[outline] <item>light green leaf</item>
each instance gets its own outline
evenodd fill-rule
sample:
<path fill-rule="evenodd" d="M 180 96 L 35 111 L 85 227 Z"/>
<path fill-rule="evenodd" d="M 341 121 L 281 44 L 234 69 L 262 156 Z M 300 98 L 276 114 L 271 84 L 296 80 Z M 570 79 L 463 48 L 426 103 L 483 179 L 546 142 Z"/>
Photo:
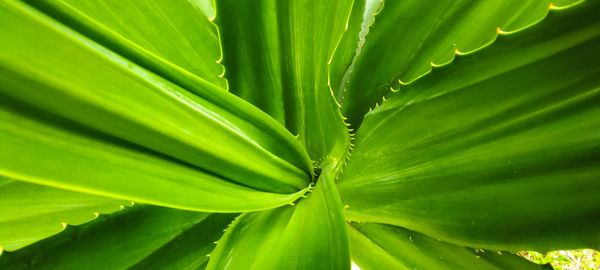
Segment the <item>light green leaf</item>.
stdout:
<path fill-rule="evenodd" d="M 211 214 L 200 223 L 189 229 L 181 233 L 167 244 L 156 250 L 151 254 L 147 256 L 129 269 L 138 269 L 142 270 L 149 269 L 205 269 L 209 259 L 209 255 L 215 247 L 215 243 L 223 234 L 228 225 L 233 221 L 235 215 L 229 214 Z"/>
<path fill-rule="evenodd" d="M 146 206 L 140 206 L 108 216 L 103 216 L 92 222 L 81 226 L 70 227 L 62 233 L 13 253 L 8 252 L 0 256 L 0 268 L 6 269 L 148 269 L 149 264 L 154 269 L 199 269 L 209 260 L 207 256 L 214 247 L 214 241 L 220 237 L 224 228 L 233 219 L 233 215 L 200 213 Z"/>
<path fill-rule="evenodd" d="M 530 262 L 525 259 L 513 254 L 480 250 L 476 250 L 439 241 L 425 235 L 398 227 L 374 223 L 351 223 L 348 227 L 352 258 L 362 270 L 379 269 L 400 269 L 451 270 L 459 269 L 466 270 L 480 270 L 495 269 L 499 270 L 516 269 L 522 270 L 529 269 L 544 269 L 544 267 Z"/>
<path fill-rule="evenodd" d="M 343 104 L 342 111 L 354 128 L 359 126 L 365 113 L 377 103 L 381 101 L 382 96 L 390 94 L 390 87 L 396 87 L 400 84 L 406 84 L 427 73 L 434 67 L 444 65 L 452 61 L 456 54 L 469 54 L 491 44 L 499 34 L 506 34 L 518 31 L 531 25 L 544 18 L 550 9 L 561 9 L 582 1 L 580 0 L 569 0 L 551 3 L 551 0 L 483 0 L 477 1 L 465 0 L 461 1 L 453 0 L 413 0 L 411 1 L 384 1 L 382 9 L 375 16 L 373 24 L 368 31 L 364 44 L 359 44 L 359 53 L 354 59 L 350 73 L 341 84 L 338 96 L 343 95 L 338 100 Z"/>
<path fill-rule="evenodd" d="M 304 194 L 304 190 L 290 195 L 263 192 L 232 183 L 208 173 L 156 154 L 147 150 L 85 128 L 50 114 L 46 115 L 6 98 L 0 98 L 0 167 L 3 174 L 9 177 L 67 189 L 126 199 L 133 201 L 201 211 L 228 212 L 247 211 L 267 209 L 290 203 Z"/>
<path fill-rule="evenodd" d="M 343 103 L 344 93 L 342 85 L 344 85 L 351 75 L 353 67 L 352 65 L 354 58 L 360 55 L 367 35 L 374 20 L 375 15 L 380 11 L 383 4 L 383 0 L 356 0 L 353 6 L 348 26 L 339 44 L 331 61 L 330 74 L 330 86 L 339 103 Z"/>
<path fill-rule="evenodd" d="M 427 77 L 403 88 L 366 117 L 357 135 L 356 148 L 340 179 L 339 190 L 344 203 L 349 206 L 345 216 L 351 220 L 393 224 L 424 233 L 449 242 L 480 248 L 509 251 L 570 249 L 587 247 L 600 248 L 600 162 L 600 44 L 600 1 L 591 1 L 586 4 L 558 13 L 531 29 L 502 39 L 493 46 L 477 54 L 459 58 L 454 64 L 436 71 Z"/>
<path fill-rule="evenodd" d="M 125 208 L 130 202 L 117 200 L 109 198 L 96 196 L 37 185 L 11 179 L 0 177 L 0 224 L 0 250 L 13 251 L 60 232 L 65 229 L 67 225 L 78 225 L 94 219 L 101 214 L 108 214 Z"/>
<path fill-rule="evenodd" d="M 220 29 L 224 56 L 223 64 L 227 66 L 227 77 L 233 92 L 264 110 L 285 125 L 293 134 L 297 134 L 313 160 L 322 161 L 328 156 L 334 157 L 340 160 L 346 154 L 349 137 L 348 132 L 328 84 L 328 68 L 330 60 L 346 26 L 352 6 L 352 0 L 339 0 L 316 1 L 309 0 L 293 1 L 241 1 L 217 0 L 216 5 L 217 14 L 216 21 Z"/>
<path fill-rule="evenodd" d="M 111 2 L 88 0 L 73 0 L 45 1 L 27 0 L 26 2 L 81 33 L 142 66 L 166 78 L 184 86 L 191 91 L 203 92 L 206 82 L 223 89 L 227 89 L 227 82 L 222 76 L 225 68 L 217 62 L 221 57 L 221 50 L 216 26 L 210 21 L 213 13 L 210 0 L 146 1 L 120 0 Z"/>
<path fill-rule="evenodd" d="M 232 181 L 261 190 L 282 193 L 292 193 L 307 186 L 311 177 L 312 165 L 307 153 L 293 136 L 273 119 L 248 103 L 224 91 L 215 90 L 214 86 L 206 85 L 207 97 L 199 97 L 143 69 L 20 2 L 4 1 L 0 4 L 0 23 L 5 26 L 0 33 L 0 100 L 12 99 L 39 109 L 35 114 L 54 114 L 90 128 L 161 153 Z M 9 175 L 20 174 L 17 178 L 27 181 L 41 181 L 45 177 L 35 180 L 16 167 L 1 163 L 0 172 Z M 20 129 L 18 122 L 8 122 L 12 129 Z M 22 161 L 30 165 L 40 159 L 30 158 Z M 60 168 L 65 169 L 71 165 L 65 162 Z M 4 150 L 3 155 L 11 155 Z"/>
<path fill-rule="evenodd" d="M 220 241 L 212 254 L 207 269 L 350 269 L 350 263 L 347 239 L 341 204 L 333 180 L 335 168 L 335 164 L 325 163 L 325 167 L 314 190 L 304 198 L 300 200 L 297 206 L 286 206 L 267 211 L 243 214 L 236 219 Z"/>

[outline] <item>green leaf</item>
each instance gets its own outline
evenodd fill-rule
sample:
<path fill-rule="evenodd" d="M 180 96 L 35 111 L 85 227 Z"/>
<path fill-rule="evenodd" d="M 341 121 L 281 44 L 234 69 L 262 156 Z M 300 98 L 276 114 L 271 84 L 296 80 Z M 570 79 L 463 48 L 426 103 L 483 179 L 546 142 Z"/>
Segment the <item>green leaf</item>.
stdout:
<path fill-rule="evenodd" d="M 5 26 L 0 33 L 0 96 L 2 100 L 13 99 L 39 109 L 38 114 L 54 114 L 90 128 L 161 153 L 234 182 L 261 190 L 282 193 L 292 193 L 307 186 L 311 177 L 312 164 L 306 152 L 292 135 L 274 120 L 256 108 L 233 95 L 206 85 L 207 97 L 197 96 L 143 69 L 20 2 L 4 1 L 0 5 L 0 23 Z M 7 174 L 20 174 L 22 180 L 33 181 L 26 171 L 22 171 L 15 166 L 1 164 L 0 172 Z M 18 166 L 30 165 L 39 159 L 31 158 Z M 13 129 L 21 129 L 15 122 L 9 122 Z M 66 163 L 59 168 L 66 169 L 71 165 Z M 13 153 L 3 152 L 7 157 Z"/>
<path fill-rule="evenodd" d="M 152 1 L 134 1 L 128 0 L 111 2 L 70 0 L 54 1 L 45 1 L 27 0 L 26 2 L 90 38 L 146 68 L 193 91 L 203 92 L 204 84 L 209 83 L 223 89 L 227 89 L 227 82 L 222 76 L 225 68 L 217 62 L 221 57 L 221 50 L 216 26 L 210 21 L 213 11 L 209 0 Z"/>
<path fill-rule="evenodd" d="M 347 239 L 341 204 L 333 180 L 334 164 L 325 162 L 325 167 L 314 190 L 305 198 L 300 200 L 297 206 L 286 206 L 267 211 L 251 213 L 245 213 L 236 219 L 220 241 L 212 254 L 207 269 L 350 269 L 350 263 Z"/>
<path fill-rule="evenodd" d="M 0 268 L 6 269 L 146 269 L 150 265 L 152 269 L 198 269 L 208 261 L 207 256 L 214 247 L 213 242 L 221 236 L 222 231 L 233 218 L 231 214 L 212 214 L 177 210 L 157 207 L 141 206 L 108 216 L 103 216 L 92 222 L 81 226 L 70 227 L 62 233 L 13 253 L 9 252 L 0 256 Z"/>
<path fill-rule="evenodd" d="M 293 134 L 297 134 L 313 160 L 322 161 L 328 156 L 334 157 L 340 160 L 346 154 L 349 137 L 348 132 L 328 84 L 328 68 L 330 60 L 346 26 L 352 6 L 352 0 L 339 1 L 335 0 L 319 1 L 306 0 L 296 1 L 238 1 L 218 0 L 216 4 L 216 21 L 219 26 L 224 57 L 223 64 L 227 66 L 227 77 L 233 92 L 264 110 L 285 125 Z"/>
<path fill-rule="evenodd" d="M 330 65 L 329 78 L 330 87 L 333 92 L 335 97 L 337 97 L 337 91 L 346 71 L 350 67 L 353 58 L 356 53 L 357 45 L 357 41 L 361 32 L 361 28 L 364 26 L 363 17 L 366 11 L 366 0 L 355 0 L 353 4 L 349 19 L 344 33 L 332 57 Z"/>
<path fill-rule="evenodd" d="M 452 270 L 457 269 L 470 270 L 478 270 L 495 269 L 499 270 L 512 269 L 544 269 L 543 266 L 532 263 L 521 257 L 511 254 L 472 249 L 439 241 L 425 235 L 398 227 L 374 223 L 351 223 L 348 227 L 352 258 L 362 270 L 377 269 L 427 269 Z"/>
<path fill-rule="evenodd" d="M 13 251 L 58 233 L 65 229 L 67 225 L 79 225 L 94 219 L 101 214 L 106 214 L 118 211 L 124 208 L 129 202 L 47 187 L 9 179 L 0 176 L 0 223 L 0 250 Z"/>
<path fill-rule="evenodd" d="M 353 60 L 357 55 L 361 55 L 361 51 L 370 27 L 374 21 L 374 17 L 380 10 L 383 5 L 383 0 L 355 0 L 349 22 L 346 30 L 331 60 L 330 71 L 330 86 L 339 103 L 343 103 L 344 95 L 342 84 L 346 85 L 344 81 L 348 80 L 351 75 L 353 67 Z"/>
<path fill-rule="evenodd" d="M 228 225 L 232 222 L 235 216 L 230 214 L 212 214 L 200 223 L 180 234 L 167 244 L 156 250 L 151 254 L 138 262 L 130 269 L 205 269 L 209 259 L 209 255 L 215 247 L 215 243 L 223 234 Z"/>
<path fill-rule="evenodd" d="M 403 88 L 367 116 L 357 135 L 356 148 L 340 180 L 338 188 L 344 204 L 349 205 L 345 216 L 351 220 L 393 224 L 424 233 L 451 243 L 494 250 L 546 250 L 600 247 L 600 180 L 600 64 L 600 21 L 597 15 L 600 10 L 600 1 L 590 1 L 583 5 L 555 14 L 535 27 L 511 36 L 504 37 L 493 46 L 477 54 L 458 58 L 454 64 L 436 71 L 427 77 Z"/>
<path fill-rule="evenodd" d="M 396 87 L 400 84 L 406 84 L 427 73 L 434 67 L 444 65 L 452 61 L 457 54 L 467 54 L 478 50 L 492 43 L 498 35 L 516 32 L 533 24 L 545 17 L 550 9 L 560 9 L 582 1 L 578 0 L 555 1 L 552 5 L 550 0 L 507 0 L 503 1 L 491 0 L 474 1 L 468 0 L 459 1 L 455 0 L 414 0 L 410 1 L 384 1 L 382 9 L 375 16 L 373 25 L 368 30 L 364 44 L 359 44 L 359 54 L 353 59 L 351 72 L 341 84 L 338 96 L 345 96 L 337 99 L 343 104 L 342 111 L 356 129 L 360 124 L 364 114 L 390 92 L 390 87 Z"/>
<path fill-rule="evenodd" d="M 201 211 L 228 212 L 262 210 L 290 203 L 304 194 L 305 190 L 289 195 L 264 192 L 234 184 L 221 178 L 141 148 L 88 129 L 49 114 L 44 114 L 6 98 L 0 98 L 0 167 L 0 172 L 9 177 L 62 188 L 159 205 Z"/>

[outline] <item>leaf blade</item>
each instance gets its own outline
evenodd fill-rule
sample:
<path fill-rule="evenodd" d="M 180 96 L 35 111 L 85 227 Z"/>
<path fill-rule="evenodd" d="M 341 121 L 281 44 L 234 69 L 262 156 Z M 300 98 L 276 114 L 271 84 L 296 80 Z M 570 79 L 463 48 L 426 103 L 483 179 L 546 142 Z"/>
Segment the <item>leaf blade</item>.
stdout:
<path fill-rule="evenodd" d="M 39 184 L 110 197 L 114 197 L 139 202 L 192 210 L 222 212 L 235 212 L 267 209 L 289 203 L 301 196 L 304 190 L 290 195 L 264 192 L 235 184 L 209 173 L 165 157 L 116 139 L 82 127 L 69 121 L 46 114 L 42 120 L 40 114 L 28 115 L 29 107 L 21 105 L 8 99 L 0 99 L 0 155 L 1 173 L 8 177 Z M 31 166 L 31 161 L 38 161 L 35 166 Z"/>
<path fill-rule="evenodd" d="M 493 42 L 499 34 L 505 34 L 515 32 L 530 26 L 545 17 L 550 9 L 556 9 L 570 6 L 581 1 L 576 0 L 560 2 L 550 5 L 551 1 L 488 1 L 384 1 L 381 10 L 375 16 L 373 25 L 369 27 L 366 39 L 352 62 L 352 72 L 341 85 L 342 90 L 338 90 L 345 97 L 339 101 L 343 104 L 342 111 L 354 128 L 358 128 L 365 114 L 377 104 L 381 102 L 382 97 L 390 95 L 390 90 L 411 82 L 430 72 L 433 67 L 438 67 L 452 62 L 456 55 L 462 55 L 477 51 Z M 373 74 L 366 78 L 363 74 Z"/>
<path fill-rule="evenodd" d="M 169 269 L 169 263 L 180 266 L 184 269 L 193 269 L 200 266 L 208 259 L 207 255 L 214 246 L 212 242 L 222 234 L 222 230 L 233 217 L 228 214 L 212 214 L 146 206 L 137 206 L 130 209 L 113 215 L 109 217 L 103 217 L 91 223 L 81 226 L 69 227 L 65 232 L 16 252 L 9 252 L 0 256 L 0 266 L 13 269 L 25 268 L 48 269 L 80 269 L 84 267 L 90 269 L 123 269 L 141 267 L 149 263 L 153 264 L 156 269 Z M 168 254 L 163 254 L 169 249 L 176 250 L 182 252 L 180 257 L 174 258 Z M 189 238 L 198 236 L 203 238 L 193 238 L 194 242 L 189 241 Z"/>
<path fill-rule="evenodd" d="M 227 89 L 227 82 L 222 76 L 225 68 L 217 62 L 221 57 L 218 34 L 215 25 L 211 23 L 212 9 L 210 1 L 178 1 L 174 3 L 122 1 L 111 3 L 103 3 L 91 1 L 25 1 L 30 5 L 38 9 L 105 46 L 144 67 L 186 87 L 194 92 L 202 92 L 205 84 L 209 83 L 221 89 Z"/>
<path fill-rule="evenodd" d="M 8 27 L 2 31 L 2 64 L 0 68 L 3 83 L 0 92 L 4 99 L 11 99 L 28 104 L 44 112 L 49 111 L 83 125 L 167 155 L 216 174 L 235 182 L 262 190 L 284 193 L 292 193 L 307 186 L 312 168 L 310 160 L 295 138 L 275 121 L 252 106 L 230 94 L 207 87 L 206 97 L 199 97 L 137 66 L 34 10 L 20 2 L 9 1 L 2 3 L 3 21 Z M 36 42 L 39 37 L 43 42 Z"/>
<path fill-rule="evenodd" d="M 341 203 L 335 189 L 332 171 L 325 170 L 315 188 L 306 198 L 299 201 L 297 206 L 286 206 L 268 211 L 242 214 L 231 226 L 219 241 L 215 250 L 212 254 L 207 269 L 237 269 L 241 267 L 249 269 L 350 269 L 350 263 L 347 238 L 343 220 Z M 327 169 L 334 169 L 328 165 Z"/>
<path fill-rule="evenodd" d="M 344 30 L 352 5 L 352 1 L 278 1 L 216 1 L 216 21 L 222 34 L 223 62 L 228 68 L 226 76 L 231 84 L 232 92 L 261 108 L 285 125 L 293 134 L 297 134 L 313 161 L 321 162 L 332 156 L 341 159 L 345 155 L 349 134 L 328 84 L 328 71 L 330 60 Z"/>
<path fill-rule="evenodd" d="M 349 206 L 345 216 L 352 220 L 386 223 L 406 227 L 452 243 L 495 250 L 548 250 L 595 247 L 600 243 L 600 236 L 594 228 L 598 226 L 599 187 L 597 182 L 598 130 L 598 75 L 598 54 L 594 53 L 600 45 L 600 25 L 594 14 L 599 6 L 590 3 L 557 14 L 531 29 L 511 37 L 479 53 L 459 59 L 453 64 L 404 88 L 368 115 L 357 136 L 357 147 L 341 178 L 339 188 L 343 202 Z"/>
<path fill-rule="evenodd" d="M 498 253 L 491 251 L 475 250 L 438 241 L 425 235 L 398 227 L 374 223 L 351 223 L 348 227 L 352 250 L 353 260 L 363 269 L 449 269 L 474 269 L 546 269 L 540 265 L 537 265 L 513 254 Z"/>
<path fill-rule="evenodd" d="M 0 177 L 0 210 L 3 214 L 0 218 L 0 249 L 8 251 L 14 251 L 63 231 L 67 225 L 79 225 L 97 218 L 101 214 L 107 214 L 122 210 L 130 202 L 113 199 L 46 187 Z"/>

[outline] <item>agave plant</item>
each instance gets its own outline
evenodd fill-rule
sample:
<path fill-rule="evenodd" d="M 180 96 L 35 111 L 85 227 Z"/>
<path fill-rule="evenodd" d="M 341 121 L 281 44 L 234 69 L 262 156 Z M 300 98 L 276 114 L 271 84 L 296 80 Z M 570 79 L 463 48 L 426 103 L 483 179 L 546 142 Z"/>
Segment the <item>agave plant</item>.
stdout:
<path fill-rule="evenodd" d="M 517 252 L 600 247 L 600 1 L 550 0 L 434 0 L 230 0 L 124 1 L 78 0 L 1 0 L 0 5 L 0 217 L 0 269 L 349 269 L 353 260 L 361 269 L 534 269 L 543 267 L 512 254 Z"/>

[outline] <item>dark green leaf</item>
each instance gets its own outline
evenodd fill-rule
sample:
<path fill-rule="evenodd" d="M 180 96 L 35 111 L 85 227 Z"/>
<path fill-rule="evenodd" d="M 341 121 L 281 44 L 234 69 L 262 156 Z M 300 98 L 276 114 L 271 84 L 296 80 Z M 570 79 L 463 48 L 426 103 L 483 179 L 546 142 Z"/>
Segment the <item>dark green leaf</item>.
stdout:
<path fill-rule="evenodd" d="M 288 195 L 263 192 L 232 183 L 210 174 L 115 139 L 81 127 L 63 119 L 40 113 L 31 112 L 31 108 L 7 99 L 0 99 L 0 166 L 0 170 L 4 175 L 37 183 L 84 192 L 173 207 L 196 210 L 233 212 L 266 209 L 289 203 L 303 195 L 304 191 Z"/>
<path fill-rule="evenodd" d="M 338 100 L 343 104 L 342 111 L 356 129 L 360 123 L 364 114 L 390 92 L 390 87 L 397 88 L 398 84 L 406 84 L 427 73 L 434 67 L 444 65 L 452 61 L 457 54 L 467 54 L 478 50 L 492 43 L 500 33 L 505 34 L 518 31 L 535 23 L 545 17 L 549 10 L 567 7 L 582 0 L 553 1 L 549 0 L 481 0 L 477 1 L 465 0 L 407 0 L 403 1 L 384 1 L 381 11 L 376 14 L 363 44 L 359 47 L 358 54 L 353 60 L 351 72 L 342 83 L 338 96 L 344 96 Z"/>
<path fill-rule="evenodd" d="M 102 216 L 91 223 L 80 226 L 70 227 L 62 233 L 13 253 L 9 252 L 0 256 L 0 268 L 5 269 L 147 269 L 197 269 L 205 265 L 209 254 L 214 247 L 213 241 L 218 239 L 229 222 L 233 219 L 233 215 L 200 213 L 148 206 L 140 206 L 108 216 Z"/>
<path fill-rule="evenodd" d="M 292 193 L 307 186 L 311 177 L 312 164 L 306 152 L 292 135 L 274 120 L 256 108 L 235 96 L 206 84 L 207 98 L 195 95 L 143 69 L 20 2 L 4 1 L 0 5 L 0 23 L 5 26 L 0 33 L 0 97 L 4 107 L 22 103 L 35 109 L 26 112 L 44 117 L 48 114 L 54 114 L 78 124 L 164 154 L 230 181 L 261 190 L 282 193 Z M 40 159 L 31 157 L 0 164 L 0 172 L 27 181 L 64 181 L 61 179 L 48 179 L 43 175 L 32 176 L 25 168 L 37 164 Z M 15 120 L 1 123 L 13 133 L 26 132 Z M 6 159 L 16 154 L 7 150 L 1 153 Z M 63 163 L 56 169 L 67 170 L 71 164 Z M 12 144 L 13 150 L 23 146 Z"/>
<path fill-rule="evenodd" d="M 65 229 L 67 225 L 78 225 L 94 219 L 100 215 L 114 212 L 125 208 L 130 202 L 117 200 L 109 198 L 52 188 L 0 177 L 0 214 L 0 250 L 13 251 L 60 232 Z"/>
<path fill-rule="evenodd" d="M 465 270 L 510 270 L 541 269 L 545 268 L 513 254 L 480 250 L 476 250 L 439 241 L 425 235 L 398 227 L 374 223 L 352 223 L 348 227 L 352 259 L 364 270 L 387 269 L 399 269 L 452 270 L 458 269 Z"/>
<path fill-rule="evenodd" d="M 221 31 L 224 56 L 223 64 L 227 66 L 227 77 L 233 92 L 256 105 L 286 125 L 293 134 L 297 134 L 313 160 L 322 161 L 329 155 L 341 160 L 346 152 L 349 139 L 348 132 L 328 84 L 328 69 L 331 57 L 345 29 L 352 6 L 352 0 L 339 0 L 316 1 L 309 0 L 293 1 L 245 1 L 218 0 L 216 21 Z"/>
<path fill-rule="evenodd" d="M 535 27 L 515 35 L 504 37 L 493 46 L 477 54 L 459 58 L 455 63 L 433 73 L 427 77 L 403 88 L 366 117 L 357 135 L 356 148 L 341 178 L 339 188 L 343 202 L 349 206 L 345 216 L 351 220 L 394 224 L 425 233 L 439 239 L 462 245 L 495 250 L 547 250 L 591 247 L 598 248 L 600 243 L 600 127 L 600 19 L 600 2 L 596 1 L 555 14 Z"/>
<path fill-rule="evenodd" d="M 235 221 L 218 243 L 216 249 L 212 254 L 207 269 L 350 269 L 350 263 L 347 239 L 341 204 L 333 180 L 334 164 L 327 163 L 314 190 L 305 198 L 300 200 L 297 206 L 287 206 L 267 211 L 243 214 Z"/>

